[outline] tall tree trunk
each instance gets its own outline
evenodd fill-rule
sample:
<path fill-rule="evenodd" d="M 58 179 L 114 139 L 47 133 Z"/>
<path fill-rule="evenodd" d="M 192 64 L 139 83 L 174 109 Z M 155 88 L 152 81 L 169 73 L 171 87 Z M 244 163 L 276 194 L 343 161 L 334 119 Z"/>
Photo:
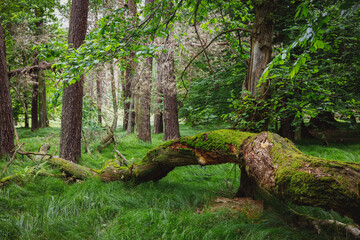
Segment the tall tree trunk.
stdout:
<path fill-rule="evenodd" d="M 98 121 L 98 123 L 101 127 L 102 123 L 102 101 L 103 97 L 102 92 L 102 74 L 99 72 L 102 71 L 98 69 L 97 71 L 96 69 L 96 86 L 97 104 L 97 109 L 98 115 L 97 114 Z"/>
<path fill-rule="evenodd" d="M 10 88 L 9 84 L 7 68 L 6 63 L 6 51 L 5 42 L 3 36 L 1 17 L 0 18 L 0 87 L 0 146 L 0 157 L 11 152 L 14 148 L 14 126 L 13 119 L 12 106 L 10 94 Z"/>
<path fill-rule="evenodd" d="M 41 128 L 44 128 L 49 127 L 49 122 L 47 113 L 47 109 L 46 90 L 46 85 L 45 80 L 44 78 L 40 78 L 39 81 L 39 124 Z"/>
<path fill-rule="evenodd" d="M 164 132 L 164 140 L 178 139 L 180 136 L 178 117 L 177 92 L 175 75 L 174 56 L 175 43 L 174 38 L 174 34 L 171 30 L 165 44 L 167 51 L 161 54 L 161 73 L 163 86 L 164 102 L 164 109 L 163 116 L 165 129 Z M 171 14 L 171 8 L 167 14 L 170 18 Z M 172 9 L 173 4 L 169 4 Z"/>
<path fill-rule="evenodd" d="M 135 56 L 135 52 L 131 51 L 129 55 L 127 64 L 125 72 L 125 82 L 123 91 L 124 93 L 124 111 L 123 126 L 123 130 L 127 130 L 131 129 L 131 125 L 129 129 L 128 122 L 129 124 L 130 115 L 129 117 L 130 111 L 132 98 L 132 94 L 131 92 L 133 87 L 132 86 L 132 80 L 135 73 L 135 64 L 134 60 Z M 137 13 L 136 3 L 132 0 L 128 0 L 128 6 L 132 17 L 135 17 Z"/>
<path fill-rule="evenodd" d="M 274 21 L 273 13 L 275 9 L 276 5 L 276 0 L 261 0 L 259 1 L 253 1 L 255 13 L 255 19 L 253 28 L 253 32 L 251 36 L 251 51 L 250 62 L 246 80 L 245 81 L 243 86 L 244 90 L 250 91 L 252 96 L 257 98 L 259 94 L 259 96 L 265 99 L 266 95 L 268 92 L 268 82 L 264 82 L 258 87 L 259 82 L 260 78 L 267 66 L 271 59 L 272 47 L 272 40 Z"/>
<path fill-rule="evenodd" d="M 39 129 L 38 112 L 38 92 L 39 74 L 39 70 L 35 70 L 34 73 L 33 81 L 35 82 L 33 85 L 32 97 L 31 112 L 31 131 L 37 131 L 35 130 Z M 37 58 L 34 63 L 34 65 L 37 65 Z"/>
<path fill-rule="evenodd" d="M 160 58 L 159 58 L 156 63 L 157 69 L 156 86 L 155 101 L 155 105 L 153 109 L 154 113 L 154 133 L 156 134 L 163 133 L 163 107 L 161 106 L 163 102 L 163 88 L 161 80 L 162 79 L 161 74 L 161 65 Z"/>
<path fill-rule="evenodd" d="M 269 84 L 268 80 L 262 80 L 262 84 L 258 86 L 261 77 L 271 59 L 272 47 L 272 40 L 274 21 L 274 14 L 277 0 L 253 0 L 255 15 L 255 19 L 253 27 L 253 31 L 251 37 L 251 49 L 250 62 L 247 74 L 242 87 L 244 92 L 248 91 L 253 98 L 265 100 L 269 97 L 270 93 L 268 88 Z M 267 113 L 266 112 L 256 111 L 249 119 L 256 122 L 262 120 Z M 262 128 L 263 130 L 267 129 L 267 123 L 265 123 Z M 244 97 L 246 93 L 241 96 Z"/>
<path fill-rule="evenodd" d="M 63 94 L 62 116 L 61 123 L 60 155 L 61 157 L 76 163 L 81 155 L 81 138 L 82 116 L 83 90 L 84 77 L 81 76 L 79 81 L 71 85 L 64 87 Z M 68 41 L 69 47 L 78 48 L 84 41 L 86 35 L 89 0 L 73 0 L 71 10 Z"/>
<path fill-rule="evenodd" d="M 150 114 L 151 95 L 152 77 L 152 58 L 147 56 L 144 60 L 143 68 L 141 72 L 140 80 L 139 85 L 140 85 L 139 104 L 137 111 L 137 117 L 136 115 L 137 121 L 136 134 L 139 139 L 145 142 L 151 142 L 151 137 Z"/>
<path fill-rule="evenodd" d="M 117 95 L 117 90 L 115 78 L 114 71 L 114 66 L 112 65 L 110 65 L 110 71 L 109 75 L 111 82 L 111 89 L 112 95 L 113 109 L 114 113 L 113 120 L 111 128 L 112 132 L 114 132 L 117 126 L 118 116 L 118 112 Z"/>
<path fill-rule="evenodd" d="M 127 134 L 130 134 L 134 132 L 135 124 L 135 94 L 133 91 L 131 94 L 130 100 L 130 104 L 128 112 L 128 117 L 127 130 Z"/>
<path fill-rule="evenodd" d="M 166 53 L 162 53 L 161 58 L 162 65 L 161 68 L 162 73 L 161 73 L 163 85 L 164 103 L 164 110 L 163 114 L 164 124 L 165 129 L 164 130 L 164 140 L 178 139 L 180 136 L 178 117 L 177 92 L 176 85 L 176 81 L 174 73 L 174 52 L 172 49 L 174 48 L 173 43 L 173 34 L 170 34 L 167 47 L 168 49 Z"/>
<path fill-rule="evenodd" d="M 39 95 L 40 75 L 40 70 L 35 70 L 33 73 L 33 80 L 36 84 L 33 85 L 32 102 L 32 109 L 31 113 L 32 117 L 32 125 L 31 130 L 34 131 L 40 128 L 39 115 Z M 35 23 L 36 27 L 35 32 L 35 36 L 38 38 L 42 31 L 42 29 L 43 21 L 41 20 Z M 42 10 L 38 9 L 35 9 L 35 16 L 39 18 L 40 17 L 42 16 Z M 34 65 L 38 65 L 39 61 L 37 52 L 34 52 L 34 58 L 35 56 Z"/>
<path fill-rule="evenodd" d="M 24 118 L 25 126 L 23 127 L 28 128 L 29 128 L 29 120 L 28 115 L 25 109 Z M 27 110 L 28 108 L 28 98 L 26 93 L 24 90 L 24 103 Z"/>

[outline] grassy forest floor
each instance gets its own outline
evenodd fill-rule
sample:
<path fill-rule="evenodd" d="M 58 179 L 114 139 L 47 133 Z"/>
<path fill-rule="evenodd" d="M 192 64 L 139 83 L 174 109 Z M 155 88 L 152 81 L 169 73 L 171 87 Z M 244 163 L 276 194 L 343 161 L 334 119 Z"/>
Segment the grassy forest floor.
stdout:
<path fill-rule="evenodd" d="M 227 164 L 216 166 L 191 166 L 175 169 L 165 178 L 156 183 L 150 182 L 137 185 L 119 182 L 104 183 L 99 180 L 92 180 L 73 182 L 69 178 L 65 179 L 59 170 L 53 169 L 46 163 L 33 163 L 26 157 L 18 157 L 8 169 L 5 175 L 20 174 L 23 180 L 18 184 L 11 184 L 0 190 L 0 239 L 257 239 L 346 239 L 347 236 L 333 228 L 324 230 L 319 235 L 315 230 L 292 225 L 286 210 L 290 208 L 298 212 L 322 219 L 335 219 L 348 224 L 352 220 L 348 218 L 343 218 L 334 212 L 327 212 L 319 208 L 294 206 L 276 202 L 266 206 L 264 211 L 250 216 L 248 211 L 253 211 L 250 205 L 238 212 L 228 208 L 215 208 L 214 204 L 219 197 L 224 201 L 234 195 L 238 187 L 239 171 L 234 165 Z M 116 145 L 111 145 L 100 153 L 95 150 L 106 130 L 100 129 L 83 130 L 92 154 L 83 153 L 80 164 L 99 169 L 110 158 L 115 158 L 114 146 L 130 161 L 138 161 L 149 150 L 162 142 L 162 134 L 152 136 L 154 141 L 150 144 L 140 142 L 134 135 L 128 136 L 122 131 L 116 131 Z M 345 143 L 323 146 L 321 142 L 313 141 L 303 141 L 296 144 L 305 154 L 343 161 L 360 162 L 360 143 Z M 42 129 L 34 133 L 27 129 L 17 128 L 21 142 L 25 142 L 24 149 L 37 152 L 42 144 L 50 143 L 52 147 L 48 153 L 56 155 L 59 147 L 60 128 Z M 192 128 L 181 126 L 182 137 L 205 131 L 205 128 Z M 37 165 L 37 175 L 28 175 L 29 169 Z M 3 158 L 0 162 L 1 172 L 6 164 Z M 213 129 L 206 127 L 206 131 Z"/>

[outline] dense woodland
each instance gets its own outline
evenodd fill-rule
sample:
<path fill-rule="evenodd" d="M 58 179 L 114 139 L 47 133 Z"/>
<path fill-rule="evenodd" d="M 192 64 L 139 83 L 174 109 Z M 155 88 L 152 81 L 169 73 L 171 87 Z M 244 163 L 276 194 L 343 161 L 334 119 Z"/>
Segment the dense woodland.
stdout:
<path fill-rule="evenodd" d="M 1 0 L 0 8 L 0 239 L 360 239 L 360 11 L 359 0 L 231 0 L 227 1 L 193 0 Z"/>

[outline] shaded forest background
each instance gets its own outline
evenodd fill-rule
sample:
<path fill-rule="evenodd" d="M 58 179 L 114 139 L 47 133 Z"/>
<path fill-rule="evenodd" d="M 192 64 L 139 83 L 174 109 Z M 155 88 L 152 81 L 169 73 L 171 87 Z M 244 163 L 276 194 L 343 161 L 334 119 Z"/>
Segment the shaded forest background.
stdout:
<path fill-rule="evenodd" d="M 353 166 L 354 181 L 350 183 L 352 204 L 358 209 L 359 190 L 352 188 L 357 184 L 359 155 L 356 143 L 359 139 L 360 93 L 359 71 L 360 3 L 354 0 L 298 1 L 294 0 L 228 1 L 195 0 L 163 1 L 80 0 L 66 1 L 21 0 L 9 1 L 0 2 L 0 85 L 0 123 L 1 187 L 5 187 L 0 196 L 4 203 L 0 232 L 5 239 L 33 238 L 38 230 L 43 238 L 125 238 L 133 236 L 153 238 L 198 238 L 203 234 L 210 239 L 232 239 L 239 234 L 245 238 L 284 238 L 295 235 L 299 239 L 315 238 L 326 239 L 334 232 L 339 239 L 359 237 L 358 226 L 349 218 L 319 208 L 301 207 L 267 199 L 273 206 L 264 213 L 262 203 L 246 202 L 241 216 L 214 208 L 213 202 L 229 204 L 238 201 L 225 198 L 235 194 L 240 184 L 228 182 L 239 178 L 234 167 L 227 165 L 207 169 L 186 167 L 190 173 L 180 169 L 158 184 L 146 184 L 144 188 L 133 185 L 121 185 L 121 191 L 134 196 L 131 205 L 126 197 L 111 190 L 120 187 L 112 183 L 105 187 L 103 183 L 78 177 L 71 168 L 60 166 L 66 173 L 53 168 L 46 161 L 54 156 L 85 166 L 93 175 L 106 173 L 108 169 L 132 172 L 141 168 L 152 148 L 166 140 L 175 140 L 159 146 L 169 151 L 173 144 L 193 138 L 178 138 L 214 129 L 227 128 L 255 133 L 270 131 L 296 142 L 297 146 L 310 155 L 346 161 L 340 168 Z M 204 146 L 188 149 L 188 142 L 175 150 L 195 158 L 197 164 L 206 165 L 212 154 L 221 152 L 218 148 L 204 155 Z M 160 194 L 170 185 L 177 181 L 184 182 L 189 181 L 190 185 L 175 185 L 184 191 L 184 196 L 177 192 Z M 339 207 L 327 206 L 357 220 L 358 214 L 349 212 L 346 205 Z M 227 222 L 222 228 L 209 230 L 206 220 Z M 338 183 L 349 177 L 349 173 L 341 172 L 334 178 Z M 200 223 L 201 231 L 185 227 L 192 221 Z M 138 208 L 143 191 L 148 197 L 143 203 L 150 208 Z M 150 225 L 147 232 L 138 229 L 144 222 L 158 222 Z M 236 160 L 241 168 L 241 178 L 251 172 Z M 133 228 L 129 226 L 136 217 L 143 214 L 147 217 L 138 217 L 140 223 Z M 39 193 L 44 191 L 45 207 L 41 207 Z M 112 227 L 112 222 L 117 225 L 124 220 L 127 228 Z M 92 220 L 102 227 L 89 227 L 94 231 L 86 230 Z M 166 225 L 162 233 L 155 229 L 161 222 Z M 78 221 L 74 215 L 83 210 L 83 219 Z M 168 198 L 157 205 L 150 199 Z M 72 182 L 78 182 L 86 187 L 71 187 Z M 68 216 L 72 219 L 63 225 L 59 224 Z M 131 212 L 123 219 L 118 216 L 125 212 Z M 305 199 L 291 201 L 303 205 Z M 182 219 L 184 225 L 175 223 L 177 218 Z M 304 180 L 304 184 L 312 189 L 313 185 Z M 111 202 L 117 197 L 119 206 Z M 174 204 L 179 213 L 171 211 Z M 282 224 L 272 228 L 277 220 Z M 62 178 L 64 182 L 49 179 Z M 256 217 L 247 216 L 254 211 Z M 32 229 L 31 218 L 36 222 Z M 90 196 L 89 191 L 99 191 Z M 108 194 L 102 201 L 99 197 Z M 247 146 L 245 142 L 236 146 Z"/>

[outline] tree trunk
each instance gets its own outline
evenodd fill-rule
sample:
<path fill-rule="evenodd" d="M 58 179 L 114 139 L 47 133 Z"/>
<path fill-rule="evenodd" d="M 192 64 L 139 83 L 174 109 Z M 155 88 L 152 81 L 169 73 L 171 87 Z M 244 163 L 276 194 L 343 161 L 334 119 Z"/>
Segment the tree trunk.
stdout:
<path fill-rule="evenodd" d="M 163 116 L 165 129 L 164 132 L 164 140 L 178 139 L 180 136 L 178 117 L 177 92 L 176 85 L 174 61 L 174 51 L 175 47 L 174 34 L 171 30 L 165 44 L 167 51 L 161 54 L 161 60 L 160 58 L 161 66 L 161 74 L 163 86 L 164 100 L 164 109 Z M 168 14 L 170 17 L 170 8 Z"/>
<path fill-rule="evenodd" d="M 0 87 L 0 100 L 1 98 L 0 105 L 0 157 L 4 155 L 9 153 L 14 150 L 14 126 L 13 119 L 12 106 L 10 94 L 10 88 L 9 84 L 7 68 L 6 63 L 6 51 L 5 42 L 3 36 L 2 23 L 0 17 Z"/>
<path fill-rule="evenodd" d="M 127 64 L 125 72 L 125 78 L 124 99 L 124 111 L 123 126 L 123 130 L 127 130 L 128 132 L 129 127 L 131 130 L 131 126 L 128 126 L 130 115 L 129 117 L 132 98 L 132 80 L 134 79 L 135 69 L 135 62 L 134 60 L 135 56 L 135 52 L 131 51 L 129 55 Z M 137 13 L 137 10 L 135 2 L 131 0 L 128 0 L 128 6 L 130 10 L 131 17 L 135 17 Z"/>
<path fill-rule="evenodd" d="M 102 92 L 102 74 L 99 72 L 102 70 L 96 70 L 96 89 L 97 101 L 98 123 L 101 127 L 102 123 L 102 97 L 103 99 Z"/>
<path fill-rule="evenodd" d="M 251 51 L 250 62 L 248 72 L 242 89 L 249 91 L 253 97 L 257 98 L 260 97 L 264 99 L 266 98 L 268 91 L 268 82 L 264 82 L 258 87 L 260 78 L 267 66 L 271 59 L 272 47 L 272 40 L 274 21 L 273 13 L 275 9 L 276 4 L 276 0 L 263 0 L 259 1 L 253 1 L 255 13 L 255 19 L 253 28 L 253 32 L 251 36 Z"/>
<path fill-rule="evenodd" d="M 64 87 L 63 94 L 62 116 L 61 123 L 60 155 L 61 157 L 73 162 L 77 162 L 79 157 L 81 156 L 81 136 L 82 118 L 83 86 L 84 78 L 82 75 L 79 81 L 71 85 Z M 69 43 L 69 47 L 78 48 L 83 42 L 85 38 L 87 27 L 87 20 L 89 0 L 73 0 L 72 5 L 70 19 L 68 43 Z"/>
<path fill-rule="evenodd" d="M 93 170 L 77 165 L 68 165 L 66 160 L 55 158 L 55 164 L 77 177 L 84 178 L 98 174 L 103 181 L 134 181 L 138 183 L 151 180 L 156 181 L 164 177 L 176 167 L 190 165 L 211 165 L 227 163 L 234 163 L 240 166 L 242 172 L 240 189 L 237 194 L 245 196 L 252 197 L 255 193 L 264 191 L 271 194 L 277 198 L 297 204 L 316 206 L 337 211 L 352 218 L 358 223 L 360 222 L 360 164 L 335 161 L 308 156 L 300 152 L 290 141 L 270 132 L 264 132 L 256 134 L 231 130 L 218 130 L 167 142 L 149 151 L 141 161 L 128 167 L 120 166 L 116 160 L 109 160 L 101 170 Z"/>
<path fill-rule="evenodd" d="M 38 82 L 37 96 L 36 97 L 39 104 L 38 107 L 37 111 L 38 115 L 38 120 L 37 127 L 40 128 L 44 128 L 49 126 L 47 115 L 46 91 L 46 86 L 45 79 L 43 79 L 41 75 L 40 70 L 36 70 L 35 73 L 36 79 L 37 77 L 36 82 Z M 36 28 L 35 32 L 36 31 L 35 35 L 38 40 L 39 36 L 43 33 L 42 25 L 43 27 L 43 20 L 42 20 L 35 22 Z M 41 9 L 36 9 L 35 12 L 36 17 L 42 19 L 40 18 L 44 15 L 44 11 Z M 39 61 L 36 53 L 36 64 L 33 65 L 38 65 Z"/>
<path fill-rule="evenodd" d="M 261 0 L 257 1 L 253 1 L 255 15 L 255 19 L 251 36 L 251 49 L 250 62 L 245 80 L 242 87 L 243 91 L 242 97 L 245 97 L 248 93 L 255 99 L 260 99 L 265 100 L 270 96 L 268 79 L 262 79 L 259 87 L 261 77 L 271 59 L 272 47 L 272 41 L 274 21 L 274 13 L 277 0 Z M 265 117 L 269 114 L 265 110 L 261 111 L 256 111 L 247 119 L 248 121 L 259 122 L 265 118 L 267 121 L 262 126 L 262 130 L 266 130 L 268 125 L 268 119 Z M 258 102 L 257 107 L 259 108 L 262 104 Z"/>
<path fill-rule="evenodd" d="M 135 57 L 135 53 L 133 52 L 131 52 L 129 58 L 126 69 L 125 73 L 125 77 L 124 92 L 124 111 L 123 126 L 123 130 L 127 130 L 128 128 L 129 116 L 129 112 L 131 101 L 131 81 L 134 69 L 133 66 L 134 66 L 134 62 L 133 58 Z"/>
<path fill-rule="evenodd" d="M 34 73 L 33 81 L 35 82 L 33 85 L 32 97 L 31 112 L 31 131 L 35 131 L 39 129 L 38 112 L 38 92 L 39 74 L 39 70 L 35 70 Z M 37 60 L 36 61 L 37 63 Z"/>
<path fill-rule="evenodd" d="M 111 128 L 111 131 L 114 132 L 117 126 L 118 114 L 117 93 L 117 89 L 115 81 L 114 68 L 112 64 L 110 67 L 110 71 L 111 87 L 112 95 L 113 109 L 114 113 L 113 120 Z"/>
<path fill-rule="evenodd" d="M 28 113 L 25 109 L 24 116 L 24 118 L 25 126 L 23 127 L 28 128 L 29 128 L 29 122 Z M 27 110 L 28 108 L 28 98 L 26 92 L 24 92 L 24 103 Z"/>
<path fill-rule="evenodd" d="M 49 127 L 49 122 L 47 113 L 47 109 L 46 90 L 46 86 L 45 79 L 41 78 L 39 80 L 39 125 L 42 129 L 43 128 Z"/>
<path fill-rule="evenodd" d="M 134 133 L 135 123 L 135 95 L 132 91 L 130 99 L 130 104 L 128 112 L 128 117 L 127 130 L 127 134 L 129 134 Z"/>
<path fill-rule="evenodd" d="M 162 79 L 161 74 L 161 59 L 158 59 L 156 64 L 157 66 L 157 71 L 156 86 L 155 101 L 155 105 L 153 109 L 154 113 L 154 133 L 156 134 L 163 133 L 163 105 L 162 107 L 163 99 L 163 89 L 161 79 Z"/>
<path fill-rule="evenodd" d="M 139 103 L 139 107 L 137 111 L 138 115 L 137 116 L 137 123 L 136 134 L 139 139 L 145 142 L 151 142 L 151 136 L 150 113 L 151 95 L 152 77 L 152 57 L 148 57 L 144 59 L 144 63 L 143 70 L 140 77 L 140 88 Z"/>
<path fill-rule="evenodd" d="M 151 95 L 152 81 L 153 57 L 146 57 L 143 61 L 143 68 L 139 77 L 140 81 L 139 82 L 140 89 L 139 102 L 139 107 L 137 110 L 138 115 L 137 116 L 136 134 L 139 139 L 145 142 L 151 142 L 151 132 L 150 115 Z M 146 0 L 145 3 L 146 7 L 151 7 L 154 2 L 153 0 Z"/>
<path fill-rule="evenodd" d="M 164 110 L 163 114 L 164 126 L 165 127 L 164 132 L 164 136 L 163 140 L 167 140 L 176 139 L 180 137 L 179 125 L 178 118 L 177 93 L 176 85 L 176 81 L 174 73 L 174 53 L 172 49 L 174 44 L 169 44 L 168 46 L 169 50 L 165 53 L 162 53 L 161 60 L 162 64 L 161 68 L 162 74 L 161 72 L 163 86 L 164 102 Z M 170 39 L 173 35 L 171 33 Z"/>
<path fill-rule="evenodd" d="M 293 121 L 295 118 L 295 113 L 288 112 L 283 114 L 287 114 L 287 116 L 282 117 L 280 120 L 280 126 L 279 133 L 282 137 L 287 138 L 292 141 L 296 140 L 295 139 L 295 126 L 292 125 Z"/>

